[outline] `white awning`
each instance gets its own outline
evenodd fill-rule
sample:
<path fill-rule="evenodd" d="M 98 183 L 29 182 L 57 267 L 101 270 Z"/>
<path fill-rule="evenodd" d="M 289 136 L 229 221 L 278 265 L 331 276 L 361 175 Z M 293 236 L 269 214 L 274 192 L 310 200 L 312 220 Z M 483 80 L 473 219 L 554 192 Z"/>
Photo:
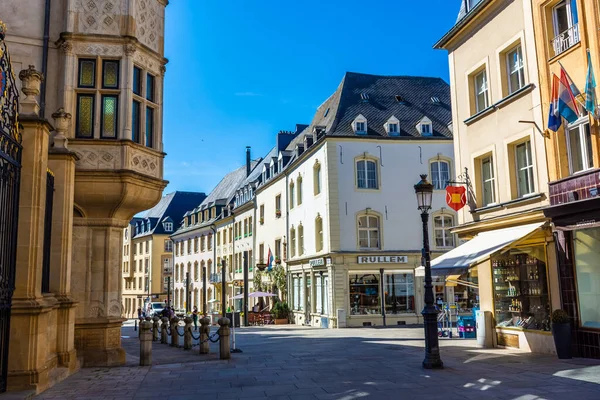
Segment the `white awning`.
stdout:
<path fill-rule="evenodd" d="M 460 273 L 460 269 L 465 270 L 481 262 L 494 253 L 529 235 L 546 223 L 542 222 L 480 233 L 469 241 L 431 261 L 432 271 L 432 275 L 443 275 L 453 273 Z"/>

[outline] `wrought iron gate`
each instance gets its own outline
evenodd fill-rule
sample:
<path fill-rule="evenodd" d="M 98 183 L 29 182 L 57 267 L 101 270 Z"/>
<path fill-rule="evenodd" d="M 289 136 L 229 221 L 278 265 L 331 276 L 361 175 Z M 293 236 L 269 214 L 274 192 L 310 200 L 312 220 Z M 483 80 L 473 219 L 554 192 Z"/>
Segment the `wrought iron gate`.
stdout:
<path fill-rule="evenodd" d="M 19 193 L 21 161 L 21 138 L 18 129 L 18 92 L 6 45 L 4 41 L 5 26 L 0 20 L 0 393 L 6 391 L 7 382 L 8 354 L 11 302 L 14 289 Z"/>

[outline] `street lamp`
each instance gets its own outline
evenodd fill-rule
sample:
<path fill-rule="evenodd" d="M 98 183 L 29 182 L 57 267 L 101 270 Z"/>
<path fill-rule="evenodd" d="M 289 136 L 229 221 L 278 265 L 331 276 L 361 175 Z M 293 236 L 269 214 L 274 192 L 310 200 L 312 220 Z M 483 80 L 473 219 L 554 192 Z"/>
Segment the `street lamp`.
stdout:
<path fill-rule="evenodd" d="M 421 181 L 414 186 L 417 199 L 418 208 L 421 212 L 421 216 L 423 228 L 423 255 L 425 271 L 425 292 L 424 299 L 425 305 L 422 313 L 424 321 L 425 341 L 425 358 L 423 362 L 423 368 L 430 369 L 439 369 L 443 368 L 443 363 L 440 357 L 438 337 L 437 320 L 437 311 L 434 305 L 434 300 L 430 259 L 428 224 L 429 215 L 428 213 L 431 208 L 433 188 L 433 185 L 427 181 L 427 174 L 421 176 Z"/>

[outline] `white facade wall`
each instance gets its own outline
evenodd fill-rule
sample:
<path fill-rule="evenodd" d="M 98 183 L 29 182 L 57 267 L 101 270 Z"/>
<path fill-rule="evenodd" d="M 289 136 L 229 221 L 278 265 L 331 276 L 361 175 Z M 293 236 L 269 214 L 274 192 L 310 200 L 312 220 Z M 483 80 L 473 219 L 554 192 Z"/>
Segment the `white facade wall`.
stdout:
<path fill-rule="evenodd" d="M 256 217 L 255 248 L 254 253 L 256 262 L 268 263 L 267 257 L 270 246 L 273 256 L 275 256 L 275 244 L 277 240 L 281 240 L 282 245 L 281 254 L 281 263 L 285 267 L 288 254 L 286 254 L 287 232 L 286 233 L 287 209 L 286 179 L 285 175 L 281 174 L 271 179 L 274 181 L 258 189 L 255 199 L 256 205 Z M 281 195 L 281 217 L 276 217 L 276 196 Z M 263 223 L 260 222 L 260 205 L 264 206 L 264 212 Z M 260 254 L 260 244 L 263 244 L 264 250 L 264 254 Z"/>
<path fill-rule="evenodd" d="M 420 250 L 422 246 L 422 221 L 417 206 L 414 185 L 420 181 L 420 174 L 426 174 L 431 181 L 430 162 L 440 159 L 449 161 L 451 165 L 450 178 L 455 176 L 453 161 L 453 141 L 417 141 L 340 140 L 327 142 L 327 146 L 332 146 L 337 150 L 328 152 L 336 155 L 336 160 L 329 160 L 328 163 L 337 163 L 338 178 L 339 210 L 340 248 L 333 250 L 352 251 L 361 250 L 358 246 L 357 213 L 362 212 L 369 208 L 381 217 L 381 250 Z M 365 154 L 368 159 L 378 160 L 379 190 L 359 189 L 356 186 L 356 160 L 365 158 Z M 455 216 L 455 212 L 446 205 L 446 190 L 434 190 L 431 214 L 444 211 Z M 435 245 L 430 228 L 430 242 L 435 252 Z"/>
<path fill-rule="evenodd" d="M 326 171 L 327 166 L 326 147 L 322 145 L 318 150 L 303 162 L 287 171 L 288 197 L 290 185 L 293 181 L 295 196 L 293 203 L 294 207 L 290 208 L 291 203 L 288 199 L 289 225 L 289 231 L 295 228 L 296 242 L 295 256 L 288 254 L 288 260 L 317 256 L 328 253 L 330 249 L 328 238 L 329 221 L 328 212 L 329 193 L 326 189 L 329 183 Z M 317 215 L 323 220 L 323 249 L 317 253 L 316 246 L 316 233 L 315 228 Z M 315 182 L 314 172 L 316 164 L 320 165 L 321 186 L 320 193 L 316 195 L 314 190 Z M 300 253 L 299 226 L 303 226 L 304 238 L 302 256 Z M 302 203 L 298 205 L 298 192 L 299 188 L 298 177 L 302 177 Z M 290 233 L 288 231 L 289 245 L 292 246 Z"/>

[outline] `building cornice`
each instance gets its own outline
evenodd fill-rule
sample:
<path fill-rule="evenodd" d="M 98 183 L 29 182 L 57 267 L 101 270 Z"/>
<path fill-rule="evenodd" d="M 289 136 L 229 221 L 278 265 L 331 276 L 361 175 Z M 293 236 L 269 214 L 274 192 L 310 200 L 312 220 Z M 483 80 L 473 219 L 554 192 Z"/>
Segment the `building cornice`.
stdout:
<path fill-rule="evenodd" d="M 482 15 L 483 11 L 487 9 L 495 0 L 483 0 L 478 4 L 471 10 L 460 20 L 441 38 L 434 44 L 433 49 L 447 49 L 447 45 L 451 42 L 461 34 L 470 28 L 472 23 L 478 19 Z"/>

